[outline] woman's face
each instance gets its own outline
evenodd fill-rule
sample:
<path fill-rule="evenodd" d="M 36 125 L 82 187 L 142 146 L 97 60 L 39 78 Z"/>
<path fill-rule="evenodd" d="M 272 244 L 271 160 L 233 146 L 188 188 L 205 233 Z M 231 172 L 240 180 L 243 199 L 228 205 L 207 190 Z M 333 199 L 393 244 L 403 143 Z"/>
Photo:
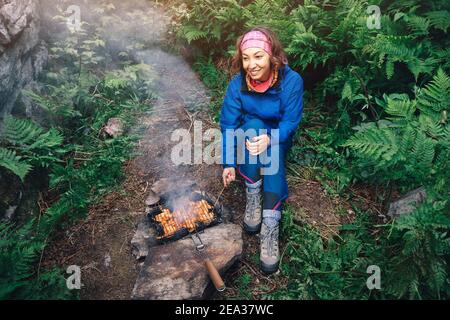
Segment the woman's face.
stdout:
<path fill-rule="evenodd" d="M 254 80 L 264 81 L 268 79 L 270 75 L 270 58 L 269 54 L 260 48 L 248 48 L 242 51 L 242 56 L 243 68 L 250 76 Z"/>

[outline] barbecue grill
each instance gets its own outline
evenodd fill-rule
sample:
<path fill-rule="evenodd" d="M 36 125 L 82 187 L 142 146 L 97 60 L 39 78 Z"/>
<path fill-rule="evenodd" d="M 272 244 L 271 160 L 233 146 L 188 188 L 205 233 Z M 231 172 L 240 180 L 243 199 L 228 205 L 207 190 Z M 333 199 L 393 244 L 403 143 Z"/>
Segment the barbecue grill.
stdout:
<path fill-rule="evenodd" d="M 214 203 L 206 193 L 194 192 L 188 198 L 189 201 L 185 208 L 174 209 L 167 197 L 162 196 L 159 204 L 151 209 L 147 214 L 151 226 L 157 231 L 157 239 L 161 244 L 180 239 L 190 234 L 196 233 L 210 227 L 222 222 L 222 214 L 219 206 L 214 206 Z"/>
<path fill-rule="evenodd" d="M 190 235 L 194 243 L 198 255 L 203 259 L 208 272 L 217 290 L 222 291 L 225 289 L 224 283 L 213 263 L 206 255 L 204 251 L 205 245 L 202 241 L 200 235 L 204 229 L 218 224 L 222 222 L 222 210 L 206 193 L 200 192 L 193 192 L 188 196 L 171 194 L 170 198 L 164 195 L 160 197 L 160 202 L 150 209 L 147 215 L 151 226 L 156 230 L 158 243 L 162 244 L 178 240 L 186 236 Z M 173 203 L 173 199 L 179 199 L 184 198 L 183 207 L 178 206 L 174 208 Z"/>

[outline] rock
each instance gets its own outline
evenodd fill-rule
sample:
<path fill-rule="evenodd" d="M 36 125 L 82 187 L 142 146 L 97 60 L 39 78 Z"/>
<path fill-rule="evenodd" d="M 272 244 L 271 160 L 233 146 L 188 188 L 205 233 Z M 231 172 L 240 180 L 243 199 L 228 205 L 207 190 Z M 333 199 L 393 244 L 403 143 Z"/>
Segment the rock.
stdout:
<path fill-rule="evenodd" d="M 0 132 L 2 129 L 2 119 L 5 114 L 12 113 L 16 106 L 20 107 L 22 98 L 21 91 L 27 84 L 37 78 L 48 58 L 48 53 L 43 41 L 39 37 L 41 24 L 39 8 L 39 1 L 27 0 L 9 0 L 7 1 L 0 1 Z M 14 113 L 19 113 L 17 109 Z"/>
<path fill-rule="evenodd" d="M 11 219 L 13 216 L 18 206 L 16 205 L 12 206 L 9 206 L 5 213 L 4 214 L 4 218 L 7 220 L 11 220 Z"/>
<path fill-rule="evenodd" d="M 181 179 L 177 178 L 162 178 L 158 180 L 152 185 L 151 190 L 157 194 L 160 195 L 171 193 L 175 190 L 182 193 L 184 191 L 191 191 L 196 184 L 194 181 L 187 179 Z"/>
<path fill-rule="evenodd" d="M 391 203 L 389 206 L 388 215 L 392 218 L 411 213 L 415 210 L 417 205 L 424 201 L 426 197 L 426 193 L 425 188 L 421 187 L 416 189 L 409 192 L 396 201 Z"/>
<path fill-rule="evenodd" d="M 4 25 L 3 21 L 0 21 L 0 44 L 4 45 L 10 43 L 11 41 L 11 39 L 8 30 L 7 30 L 5 25 Z"/>
<path fill-rule="evenodd" d="M 154 192 L 151 190 L 150 190 L 148 195 L 145 201 L 145 204 L 148 206 L 152 206 L 156 204 L 160 201 L 160 197 Z"/>
<path fill-rule="evenodd" d="M 157 245 L 156 238 L 156 234 L 154 229 L 150 228 L 150 224 L 146 216 L 145 217 L 139 223 L 136 231 L 131 241 L 132 253 L 136 258 L 138 260 L 147 256 L 150 247 Z"/>
<path fill-rule="evenodd" d="M 30 97 L 25 94 L 21 94 L 18 99 L 20 103 L 16 103 L 15 110 L 17 110 L 21 113 L 26 115 L 27 118 L 31 118 L 37 123 L 44 127 L 48 126 L 50 116 L 48 112 L 37 103 Z M 43 92 L 43 86 L 38 83 L 37 81 L 32 81 L 26 85 L 22 88 L 27 91 L 31 91 L 35 93 L 39 93 Z"/>
<path fill-rule="evenodd" d="M 9 3 L 2 4 L 0 8 L 0 17 L 2 17 L 2 26 L 0 29 L 4 29 L 3 33 L 7 33 L 6 37 L 11 41 L 23 31 L 29 24 L 33 18 L 33 11 L 36 10 L 32 0 L 14 0 Z M 9 44 L 5 40 L 0 38 L 1 44 Z"/>
<path fill-rule="evenodd" d="M 103 128 L 105 132 L 109 135 L 113 137 L 116 137 L 122 135 L 124 130 L 124 126 L 122 120 L 118 118 L 110 118 L 104 128 Z"/>
<path fill-rule="evenodd" d="M 204 257 L 197 253 L 193 240 L 188 237 L 164 245 L 160 245 L 150 248 L 146 259 L 134 287 L 132 294 L 132 299 L 144 299 L 148 300 L 159 299 L 172 299 L 176 300 L 187 299 L 206 299 L 212 292 L 212 285 L 204 264 Z M 243 244 L 241 227 L 236 224 L 221 224 L 205 229 L 200 236 L 206 247 L 203 252 L 213 263 L 222 275 L 241 257 Z"/>

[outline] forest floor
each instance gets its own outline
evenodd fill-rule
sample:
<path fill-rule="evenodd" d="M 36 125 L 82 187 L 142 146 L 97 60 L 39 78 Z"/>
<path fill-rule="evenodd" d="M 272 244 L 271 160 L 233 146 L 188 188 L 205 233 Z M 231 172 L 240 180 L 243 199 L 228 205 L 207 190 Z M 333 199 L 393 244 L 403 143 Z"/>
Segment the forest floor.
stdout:
<path fill-rule="evenodd" d="M 212 121 L 208 104 L 208 93 L 198 76 L 183 58 L 164 51 L 161 47 L 155 46 L 139 53 L 142 61 L 153 66 L 155 72 L 157 97 L 149 112 L 142 114 L 138 121 L 140 126 L 131 130 L 140 134 L 138 151 L 140 155 L 125 164 L 124 169 L 126 177 L 116 190 L 106 196 L 97 205 L 90 207 L 88 217 L 67 230 L 57 233 L 44 251 L 41 267 L 59 266 L 66 269 L 69 265 L 79 265 L 82 270 L 82 287 L 80 293 L 81 299 L 129 299 L 136 279 L 138 275 L 140 266 L 133 256 L 130 241 L 134 234 L 137 224 L 145 213 L 145 199 L 153 183 L 162 178 L 175 177 L 181 180 L 190 179 L 196 182 L 200 189 L 217 196 L 222 189 L 222 165 L 212 164 L 174 165 L 171 160 L 171 149 L 175 143 L 170 140 L 172 132 L 177 129 L 189 129 L 192 136 L 194 129 L 193 120 L 201 121 L 203 134 L 208 128 L 218 128 L 218 124 Z M 351 216 L 350 206 L 342 199 L 329 196 L 318 181 L 296 177 L 289 177 L 290 194 L 288 202 L 294 210 L 297 220 L 312 224 L 326 238 L 338 233 L 338 226 Z M 244 273 L 254 275 L 248 289 L 252 292 L 252 284 L 265 285 L 266 291 L 253 291 L 252 298 L 258 299 L 261 294 L 268 293 L 286 284 L 289 280 L 279 272 L 268 277 L 259 271 L 258 259 L 259 251 L 259 238 L 243 233 L 244 247 L 241 261 L 227 273 L 225 279 L 228 288 L 225 292 L 216 294 L 215 299 L 228 299 L 238 297 L 239 293 L 234 280 Z M 245 202 L 244 182 L 240 177 L 227 189 L 219 200 L 233 212 L 233 222 L 242 224 Z M 155 15 L 164 14 L 159 8 L 155 8 Z M 154 19 L 159 25 L 166 19 Z M 285 244 L 281 242 L 281 253 Z"/>

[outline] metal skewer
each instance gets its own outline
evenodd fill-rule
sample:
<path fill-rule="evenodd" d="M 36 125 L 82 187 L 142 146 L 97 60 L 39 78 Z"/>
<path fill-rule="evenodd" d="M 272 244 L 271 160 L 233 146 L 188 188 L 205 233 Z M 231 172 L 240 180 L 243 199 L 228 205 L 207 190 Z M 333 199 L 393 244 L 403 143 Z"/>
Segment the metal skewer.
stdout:
<path fill-rule="evenodd" d="M 225 184 L 217 197 L 216 201 L 214 201 L 213 209 L 214 207 L 215 209 L 217 202 L 218 200 L 219 202 L 219 199 L 226 187 Z M 230 174 L 231 173 L 228 173 L 228 177 Z"/>
<path fill-rule="evenodd" d="M 224 191 L 225 190 L 225 186 L 224 186 L 216 199 L 213 205 L 213 207 L 214 209 L 220 197 Z"/>

